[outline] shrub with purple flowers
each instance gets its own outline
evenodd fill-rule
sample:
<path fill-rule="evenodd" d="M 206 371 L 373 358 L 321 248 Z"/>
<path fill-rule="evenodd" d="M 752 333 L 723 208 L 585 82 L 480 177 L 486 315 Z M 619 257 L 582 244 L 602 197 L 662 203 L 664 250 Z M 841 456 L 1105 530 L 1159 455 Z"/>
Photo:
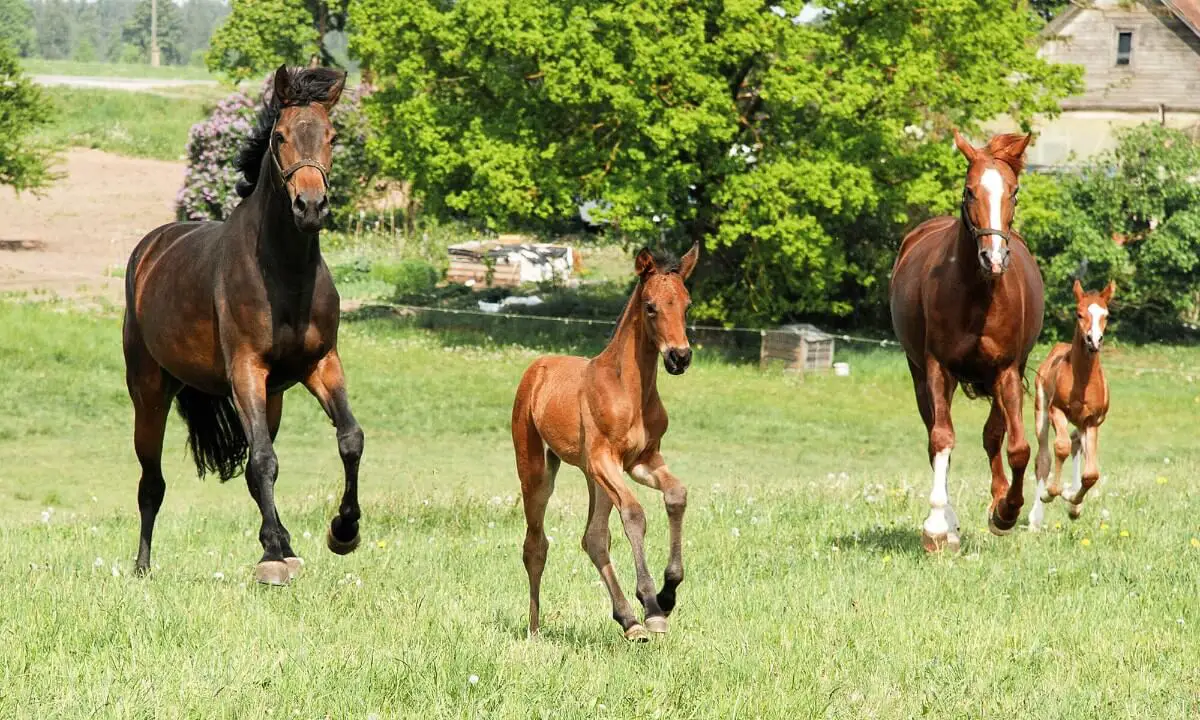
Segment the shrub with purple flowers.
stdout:
<path fill-rule="evenodd" d="M 269 77 L 255 97 L 238 90 L 220 101 L 207 119 L 191 127 L 187 148 L 187 167 L 183 184 L 177 195 L 177 216 L 182 220 L 225 220 L 240 201 L 235 189 L 240 176 L 235 167 L 237 155 L 254 126 L 256 115 L 271 88 Z M 334 225 L 344 224 L 353 215 L 359 203 L 369 191 L 379 168 L 375 160 L 366 151 L 368 122 L 362 110 L 362 98 L 371 91 L 363 84 L 344 92 L 331 117 L 338 134 L 338 143 L 334 146 L 332 167 L 329 175 L 331 212 Z"/>

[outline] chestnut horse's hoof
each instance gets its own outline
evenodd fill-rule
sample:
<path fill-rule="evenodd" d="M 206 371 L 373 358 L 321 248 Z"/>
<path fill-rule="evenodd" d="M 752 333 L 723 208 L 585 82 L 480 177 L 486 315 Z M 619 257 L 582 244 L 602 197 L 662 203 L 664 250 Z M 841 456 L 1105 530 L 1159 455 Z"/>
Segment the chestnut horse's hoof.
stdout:
<path fill-rule="evenodd" d="M 254 572 L 255 581 L 261 584 L 273 586 L 286 586 L 290 581 L 292 576 L 288 564 L 283 561 L 262 561 L 256 565 Z"/>
<path fill-rule="evenodd" d="M 1078 520 L 1082 513 L 1082 503 L 1076 504 L 1065 499 L 1068 517 L 1072 520 Z"/>
<path fill-rule="evenodd" d="M 953 553 L 957 553 L 960 548 L 960 538 L 957 532 L 951 532 L 936 534 L 932 534 L 924 530 L 922 532 L 922 546 L 926 552 L 931 553 L 946 551 Z"/>
<path fill-rule="evenodd" d="M 348 541 L 342 541 L 335 536 L 331 527 L 327 532 L 327 545 L 330 550 L 336 554 L 341 555 L 347 555 L 357 549 L 361 541 L 360 533 L 356 532 L 354 537 Z"/>
<path fill-rule="evenodd" d="M 645 628 L 650 632 L 656 634 L 667 634 L 669 625 L 668 620 L 665 616 L 654 616 L 645 618 Z"/>
<path fill-rule="evenodd" d="M 628 640 L 632 642 L 644 643 L 649 641 L 649 634 L 644 626 L 636 623 L 624 632 L 624 637 Z"/>
<path fill-rule="evenodd" d="M 1016 520 L 1009 522 L 1004 520 L 996 511 L 989 515 L 988 527 L 990 532 L 994 535 L 1002 537 L 1010 534 L 1016 524 Z"/>
<path fill-rule="evenodd" d="M 304 563 L 303 559 L 295 556 L 284 558 L 284 564 L 287 566 L 289 575 L 289 580 L 294 579 L 299 576 L 303 567 Z"/>

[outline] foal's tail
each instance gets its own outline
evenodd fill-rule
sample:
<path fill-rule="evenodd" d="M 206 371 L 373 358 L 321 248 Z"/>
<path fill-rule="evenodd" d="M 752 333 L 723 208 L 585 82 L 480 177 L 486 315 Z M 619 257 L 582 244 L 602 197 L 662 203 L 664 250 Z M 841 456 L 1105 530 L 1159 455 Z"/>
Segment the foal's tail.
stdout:
<path fill-rule="evenodd" d="M 196 464 L 198 476 L 202 478 L 209 472 L 217 473 L 222 483 L 243 472 L 248 454 L 248 442 L 231 398 L 211 395 L 185 386 L 177 396 L 177 409 L 188 428 L 188 447 Z"/>

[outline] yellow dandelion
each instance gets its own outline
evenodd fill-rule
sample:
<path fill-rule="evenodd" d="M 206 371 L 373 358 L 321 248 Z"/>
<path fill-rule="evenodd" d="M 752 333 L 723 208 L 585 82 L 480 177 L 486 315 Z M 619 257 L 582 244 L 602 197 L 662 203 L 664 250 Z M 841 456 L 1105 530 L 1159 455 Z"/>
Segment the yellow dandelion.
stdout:
<path fill-rule="evenodd" d="M 1100 528 L 1103 532 L 1103 530 L 1108 530 L 1110 526 L 1106 523 L 1101 522 L 1103 523 L 1100 524 Z"/>
<path fill-rule="evenodd" d="M 882 559 L 883 563 L 889 563 L 891 560 L 891 556 L 889 555 L 885 555 Z"/>
<path fill-rule="evenodd" d="M 1168 483 L 1168 478 L 1164 476 L 1158 476 L 1156 479 L 1156 483 L 1160 485 L 1164 485 Z"/>
<path fill-rule="evenodd" d="M 1055 522 L 1053 526 L 1055 530 L 1060 530 L 1062 527 L 1061 522 Z"/>
<path fill-rule="evenodd" d="M 388 543 L 384 540 L 379 540 L 377 543 L 377 547 L 381 549 L 385 549 Z"/>
<path fill-rule="evenodd" d="M 1080 541 L 1080 545 L 1084 547 L 1087 547 L 1091 545 L 1091 541 L 1090 539 L 1085 537 L 1085 538 L 1081 539 Z"/>
<path fill-rule="evenodd" d="M 1200 548 L 1200 539 L 1196 538 L 1197 537 L 1192 537 L 1190 543 L 1193 548 Z"/>
<path fill-rule="evenodd" d="M 1119 532 L 1120 537 L 1129 537 L 1130 535 L 1129 531 L 1124 529 Z"/>

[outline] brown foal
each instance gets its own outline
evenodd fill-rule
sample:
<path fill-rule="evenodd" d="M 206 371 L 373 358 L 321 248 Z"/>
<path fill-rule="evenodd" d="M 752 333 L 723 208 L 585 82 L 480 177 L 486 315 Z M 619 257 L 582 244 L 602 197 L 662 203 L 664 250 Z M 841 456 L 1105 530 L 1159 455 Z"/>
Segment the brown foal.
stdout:
<path fill-rule="evenodd" d="M 1106 418 L 1109 407 L 1109 390 L 1101 365 L 1100 351 L 1109 315 L 1109 304 L 1115 292 L 1115 285 L 1112 281 L 1099 293 L 1086 293 L 1077 279 L 1073 289 L 1077 301 L 1075 334 L 1071 344 L 1056 344 L 1038 369 L 1035 414 L 1039 445 L 1036 467 L 1037 489 L 1035 503 L 1030 515 L 1030 530 L 1037 530 L 1042 527 L 1046 505 L 1061 495 L 1066 503 L 1069 517 L 1076 520 L 1080 515 L 1083 498 L 1099 479 L 1098 446 L 1098 430 Z M 1064 491 L 1061 484 L 1062 467 L 1068 455 L 1074 457 L 1073 483 Z M 1051 483 L 1049 437 L 1051 424 L 1054 429 L 1055 474 Z"/>
<path fill-rule="evenodd" d="M 669 420 L 656 388 L 658 360 L 661 356 L 666 371 L 674 376 L 685 372 L 692 358 L 684 321 L 690 301 L 685 283 L 696 265 L 699 246 L 694 246 L 678 262 L 642 249 L 634 261 L 639 280 L 608 346 L 595 358 L 548 356 L 537 359 L 524 374 L 517 391 L 512 416 L 512 433 L 527 525 L 523 556 L 530 586 L 529 629 L 531 636 L 539 631 L 540 583 L 549 547 L 543 522 L 561 460 L 580 468 L 586 477 L 589 494 L 589 515 L 582 543 L 612 597 L 612 614 L 630 641 L 647 641 L 650 632 L 665 633 L 683 575 L 681 536 L 687 489 L 668 468 L 659 448 Z M 669 522 L 670 550 L 662 590 L 657 593 L 644 556 L 645 512 L 621 474 L 626 472 L 637 482 L 662 491 Z M 614 505 L 618 511 L 635 559 L 636 593 L 646 612 L 643 626 L 620 589 L 610 558 L 609 517 Z"/>
<path fill-rule="evenodd" d="M 960 215 L 934 218 L 922 224 L 904 238 L 892 274 L 890 292 L 893 327 L 907 355 L 919 411 L 928 433 L 928 456 L 934 472 L 930 514 L 923 525 L 922 544 L 927 551 L 959 548 L 958 522 L 948 495 L 948 470 L 955 439 L 950 403 L 960 382 L 968 396 L 991 397 L 991 411 L 983 431 L 983 444 L 991 464 L 992 479 L 989 527 L 994 534 L 1008 534 L 1017 521 L 1023 501 L 1023 478 L 1030 454 L 1022 419 L 1023 379 L 1028 357 L 1041 331 L 1044 302 L 1043 282 L 1037 263 L 1020 237 L 1011 229 L 1019 188 L 1018 181 L 1029 136 L 997 135 L 983 148 L 974 148 L 956 130 L 955 143 L 968 162 Z M 1011 483 L 1006 478 L 1001 452 L 1006 434 Z"/>

